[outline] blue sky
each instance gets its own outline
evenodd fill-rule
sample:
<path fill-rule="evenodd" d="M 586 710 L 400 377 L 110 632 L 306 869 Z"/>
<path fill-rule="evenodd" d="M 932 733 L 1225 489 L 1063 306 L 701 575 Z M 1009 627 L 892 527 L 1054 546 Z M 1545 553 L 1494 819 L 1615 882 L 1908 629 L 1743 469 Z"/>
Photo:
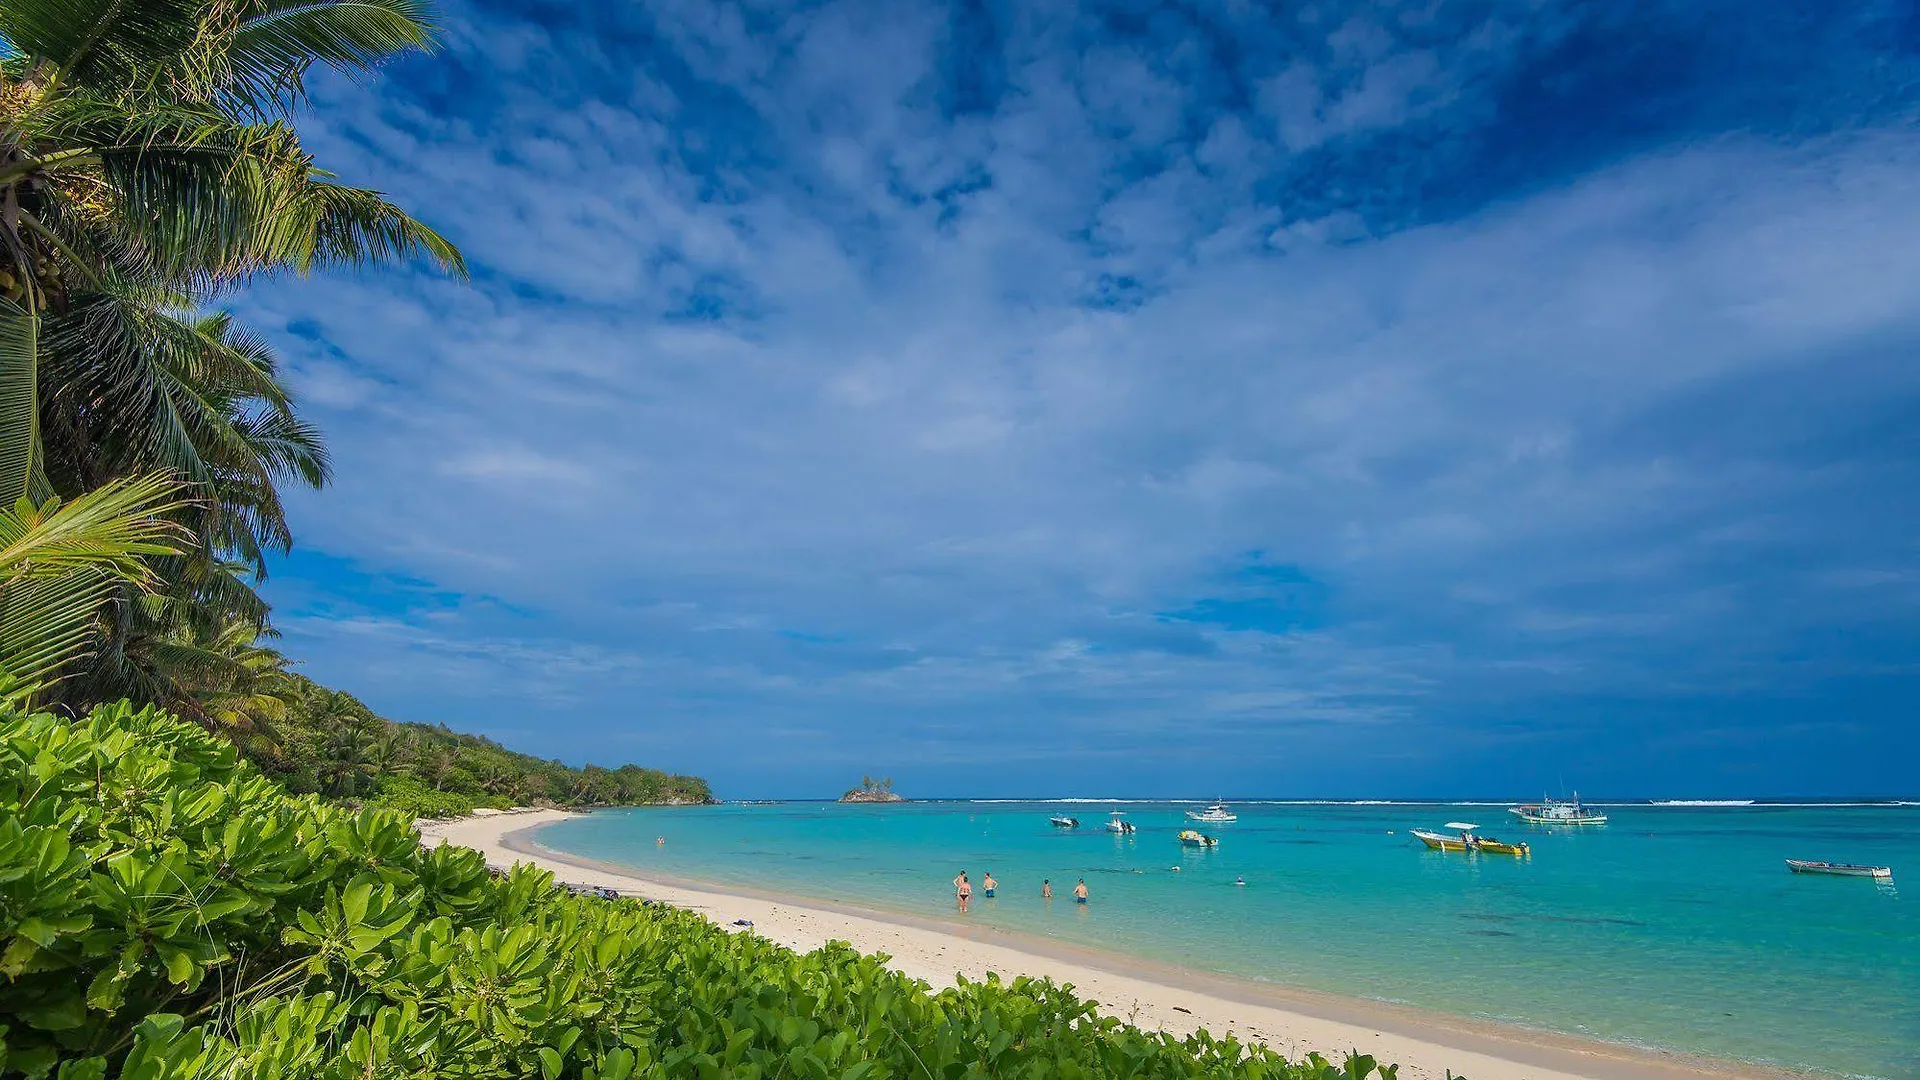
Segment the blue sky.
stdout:
<path fill-rule="evenodd" d="M 909 794 L 1504 795 L 1567 787 L 1619 795 L 1910 793 L 1920 749 L 1920 364 L 1920 16 L 1910 4 L 1675 3 L 1111 4 L 589 2 L 455 4 L 443 54 L 394 66 L 373 88 L 325 83 L 303 130 L 324 163 L 396 197 L 459 242 L 476 267 L 470 286 L 405 271 L 261 285 L 236 302 L 286 353 L 301 400 L 332 438 L 339 482 L 293 503 L 299 547 L 268 584 L 288 652 L 395 718 L 441 721 L 568 761 L 638 761 L 705 774 L 728 796 L 831 795 L 864 772 L 891 774 Z"/>

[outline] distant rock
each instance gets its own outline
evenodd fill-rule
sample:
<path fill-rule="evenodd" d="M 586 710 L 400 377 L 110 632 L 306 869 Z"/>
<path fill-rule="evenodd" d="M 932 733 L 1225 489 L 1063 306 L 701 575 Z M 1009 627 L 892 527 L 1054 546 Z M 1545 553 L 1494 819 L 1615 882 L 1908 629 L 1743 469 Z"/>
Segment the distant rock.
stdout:
<path fill-rule="evenodd" d="M 903 797 L 893 791 L 893 782 L 891 778 L 876 779 L 870 776 L 864 776 L 860 787 L 847 791 L 838 801 L 842 803 L 889 803 L 906 801 Z"/>
<path fill-rule="evenodd" d="M 842 803 L 890 803 L 906 801 L 905 797 L 890 790 L 853 789 L 845 793 L 838 801 Z"/>

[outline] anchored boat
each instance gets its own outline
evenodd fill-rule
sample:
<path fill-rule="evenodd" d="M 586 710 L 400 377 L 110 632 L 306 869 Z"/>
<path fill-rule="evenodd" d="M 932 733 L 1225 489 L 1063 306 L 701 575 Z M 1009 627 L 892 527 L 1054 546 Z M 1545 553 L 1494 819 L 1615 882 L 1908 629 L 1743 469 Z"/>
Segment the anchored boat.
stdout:
<path fill-rule="evenodd" d="M 1457 836 L 1420 829 L 1411 830 L 1413 835 L 1422 841 L 1428 849 L 1452 852 L 1498 854 L 1525 857 L 1530 856 L 1530 846 L 1525 843 L 1511 844 L 1477 834 L 1478 825 L 1458 822 L 1446 823 L 1445 828 L 1458 831 Z"/>
<path fill-rule="evenodd" d="M 1879 879 L 1891 879 L 1891 871 L 1889 867 L 1878 867 L 1863 865 L 1787 859 L 1787 864 L 1793 873 L 1867 877 Z"/>
<path fill-rule="evenodd" d="M 1571 800 L 1556 800 L 1544 797 L 1540 804 L 1525 804 L 1510 808 L 1508 812 L 1531 824 L 1545 825 L 1592 826 L 1605 825 L 1608 819 L 1604 813 L 1584 807 L 1580 802 L 1577 791 Z"/>
<path fill-rule="evenodd" d="M 1217 838 L 1201 833 L 1196 830 L 1189 829 L 1181 831 L 1178 835 L 1179 840 L 1183 845 L 1209 848 L 1216 847 L 1219 842 Z"/>
<path fill-rule="evenodd" d="M 1230 811 L 1225 804 L 1217 802 L 1202 811 L 1188 811 L 1185 816 L 1190 820 L 1207 823 L 1231 823 L 1237 821 L 1237 816 Z"/>
<path fill-rule="evenodd" d="M 1076 818 L 1064 815 L 1051 817 L 1050 821 L 1053 826 L 1061 828 L 1077 828 L 1080 824 Z"/>
<path fill-rule="evenodd" d="M 1115 810 L 1111 812 L 1105 827 L 1107 831 L 1117 834 L 1132 834 L 1136 832 L 1136 828 L 1134 824 L 1125 820 L 1122 811 Z"/>

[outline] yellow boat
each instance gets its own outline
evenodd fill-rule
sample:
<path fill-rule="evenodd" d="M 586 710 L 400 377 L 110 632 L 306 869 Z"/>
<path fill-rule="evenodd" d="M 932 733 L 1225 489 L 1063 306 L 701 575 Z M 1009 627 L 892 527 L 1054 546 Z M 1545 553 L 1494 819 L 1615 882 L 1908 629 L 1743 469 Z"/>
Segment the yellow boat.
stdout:
<path fill-rule="evenodd" d="M 1455 852 L 1509 855 L 1519 857 L 1530 857 L 1530 846 L 1526 843 L 1510 844 L 1476 834 L 1477 825 L 1450 821 L 1445 828 L 1459 830 L 1457 836 L 1418 829 L 1410 830 L 1428 849 Z"/>
<path fill-rule="evenodd" d="M 1218 845 L 1218 839 L 1191 829 L 1181 831 L 1177 836 L 1181 843 L 1188 846 L 1213 847 Z"/>

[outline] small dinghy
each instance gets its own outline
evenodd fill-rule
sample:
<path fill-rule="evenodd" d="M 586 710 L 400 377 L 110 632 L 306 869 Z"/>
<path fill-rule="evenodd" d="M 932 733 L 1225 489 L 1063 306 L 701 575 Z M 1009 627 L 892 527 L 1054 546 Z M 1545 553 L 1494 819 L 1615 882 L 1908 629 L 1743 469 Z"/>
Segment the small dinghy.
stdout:
<path fill-rule="evenodd" d="M 1891 871 L 1889 867 L 1878 867 L 1863 865 L 1787 859 L 1787 864 L 1793 873 L 1865 877 L 1880 879 L 1891 879 Z"/>
<path fill-rule="evenodd" d="M 1061 828 L 1077 828 L 1080 824 L 1077 819 L 1069 816 L 1056 816 L 1049 819 L 1053 826 Z"/>

